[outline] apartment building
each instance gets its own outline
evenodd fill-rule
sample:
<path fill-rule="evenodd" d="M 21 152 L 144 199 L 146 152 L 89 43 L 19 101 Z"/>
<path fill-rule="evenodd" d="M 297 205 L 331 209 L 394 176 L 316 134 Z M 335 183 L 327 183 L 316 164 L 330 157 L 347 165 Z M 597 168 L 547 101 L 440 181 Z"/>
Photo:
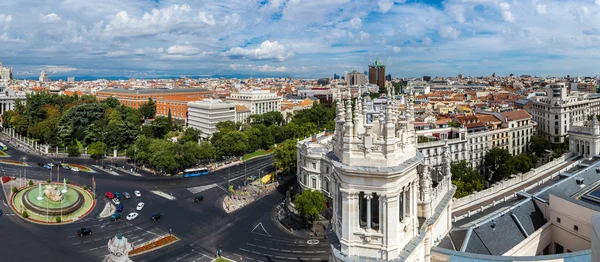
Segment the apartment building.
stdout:
<path fill-rule="evenodd" d="M 236 121 L 236 108 L 235 104 L 212 99 L 210 100 L 206 100 L 188 103 L 188 126 L 202 131 L 201 136 L 203 138 L 209 138 L 214 133 L 218 131 L 217 126 L 218 123 L 224 121 Z"/>
<path fill-rule="evenodd" d="M 441 159 L 444 145 L 447 143 L 450 150 L 450 157 L 453 162 L 465 160 L 471 163 L 473 167 L 482 167 L 487 151 L 494 147 L 499 147 L 506 150 L 513 155 L 517 155 L 526 152 L 530 138 L 534 133 L 535 124 L 531 119 L 531 115 L 524 111 L 513 111 L 500 113 L 483 111 L 478 111 L 476 115 L 458 116 L 453 121 L 460 123 L 461 127 L 439 127 L 434 124 L 424 123 L 415 123 L 415 126 L 422 126 L 417 131 L 418 141 L 417 148 L 435 169 L 442 164 Z M 423 124 L 428 125 L 428 128 L 423 128 Z"/>
<path fill-rule="evenodd" d="M 242 105 L 236 105 L 236 109 L 235 107 L 236 113 L 235 118 L 235 122 L 240 123 L 246 123 L 248 120 L 249 115 L 250 117 L 251 112 L 252 111 L 248 108 Z"/>
<path fill-rule="evenodd" d="M 570 126 L 579 124 L 583 121 L 587 120 L 589 116 L 600 114 L 600 94 L 595 94 L 576 92 L 569 94 L 565 83 L 558 83 L 547 86 L 545 96 L 538 96 L 532 97 L 532 105 L 531 112 L 533 116 L 533 120 L 537 123 L 537 133 L 547 138 L 553 143 L 558 144 L 567 141 L 568 131 Z"/>
<path fill-rule="evenodd" d="M 250 109 L 252 114 L 261 114 L 269 112 L 277 112 L 281 111 L 281 103 L 282 97 L 277 94 L 272 92 L 268 90 L 240 90 L 239 92 L 230 94 L 232 95 L 227 99 L 227 101 L 238 105 L 242 105 Z"/>

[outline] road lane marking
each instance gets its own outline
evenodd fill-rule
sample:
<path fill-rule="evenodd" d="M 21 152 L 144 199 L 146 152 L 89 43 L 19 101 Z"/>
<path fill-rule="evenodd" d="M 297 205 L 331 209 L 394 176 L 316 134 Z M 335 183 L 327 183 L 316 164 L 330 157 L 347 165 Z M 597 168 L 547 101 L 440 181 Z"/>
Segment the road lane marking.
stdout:
<path fill-rule="evenodd" d="M 249 252 L 249 250 L 241 248 L 238 248 L 241 250 L 247 252 Z"/>
<path fill-rule="evenodd" d="M 192 194 L 196 194 L 207 190 L 213 188 L 217 186 L 217 184 L 209 184 L 211 185 L 200 186 L 188 188 L 187 190 L 191 192 Z"/>
<path fill-rule="evenodd" d="M 266 230 L 262 224 L 262 222 L 259 222 L 254 228 L 251 232 L 252 233 L 269 237 L 271 237 L 271 236 Z M 260 229 L 257 232 L 253 232 L 259 227 L 259 225 L 262 230 L 262 233 Z"/>

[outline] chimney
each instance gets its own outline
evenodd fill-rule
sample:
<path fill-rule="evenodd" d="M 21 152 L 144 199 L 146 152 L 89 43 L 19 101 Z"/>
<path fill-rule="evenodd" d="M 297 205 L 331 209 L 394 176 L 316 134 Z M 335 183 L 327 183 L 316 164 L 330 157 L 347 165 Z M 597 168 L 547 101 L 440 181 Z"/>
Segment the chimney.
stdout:
<path fill-rule="evenodd" d="M 310 141 L 314 142 L 317 142 L 316 134 L 313 134 L 312 136 L 312 140 Z"/>

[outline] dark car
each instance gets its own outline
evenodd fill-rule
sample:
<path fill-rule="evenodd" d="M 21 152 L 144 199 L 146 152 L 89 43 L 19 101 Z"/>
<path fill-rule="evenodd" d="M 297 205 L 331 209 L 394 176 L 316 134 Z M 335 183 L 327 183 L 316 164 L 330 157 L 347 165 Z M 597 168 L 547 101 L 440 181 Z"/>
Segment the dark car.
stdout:
<path fill-rule="evenodd" d="M 121 198 L 121 194 L 119 192 L 115 192 L 114 195 L 115 198 L 120 199 Z"/>
<path fill-rule="evenodd" d="M 203 196 L 197 196 L 194 198 L 194 202 L 200 202 L 204 199 Z"/>
<path fill-rule="evenodd" d="M 43 166 L 44 164 L 38 162 L 37 165 L 39 166 Z"/>
<path fill-rule="evenodd" d="M 160 213 L 155 213 L 153 214 L 152 214 L 151 218 L 154 222 L 155 221 L 162 218 L 164 216 Z"/>
<path fill-rule="evenodd" d="M 113 214 L 110 218 L 111 221 L 115 221 L 121 218 L 122 218 L 122 213 L 118 212 L 117 212 Z"/>
<path fill-rule="evenodd" d="M 77 235 L 81 236 L 86 235 L 91 235 L 93 233 L 91 229 L 87 228 L 82 228 L 77 231 Z"/>
<path fill-rule="evenodd" d="M 122 212 L 123 210 L 123 206 L 124 205 L 121 204 L 117 205 L 116 211 L 118 212 Z"/>

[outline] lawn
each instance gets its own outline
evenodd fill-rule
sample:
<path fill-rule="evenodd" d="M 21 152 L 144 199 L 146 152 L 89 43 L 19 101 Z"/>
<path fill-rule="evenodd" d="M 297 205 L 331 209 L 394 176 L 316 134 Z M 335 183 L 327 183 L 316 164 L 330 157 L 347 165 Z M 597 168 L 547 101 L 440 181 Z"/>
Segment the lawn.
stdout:
<path fill-rule="evenodd" d="M 242 160 L 247 160 L 256 157 L 266 155 L 273 153 L 273 151 L 271 150 L 261 150 L 263 149 L 250 153 L 247 154 L 242 157 Z"/>
<path fill-rule="evenodd" d="M 217 262 L 230 262 L 232 261 L 225 258 L 218 258 L 214 261 Z"/>

